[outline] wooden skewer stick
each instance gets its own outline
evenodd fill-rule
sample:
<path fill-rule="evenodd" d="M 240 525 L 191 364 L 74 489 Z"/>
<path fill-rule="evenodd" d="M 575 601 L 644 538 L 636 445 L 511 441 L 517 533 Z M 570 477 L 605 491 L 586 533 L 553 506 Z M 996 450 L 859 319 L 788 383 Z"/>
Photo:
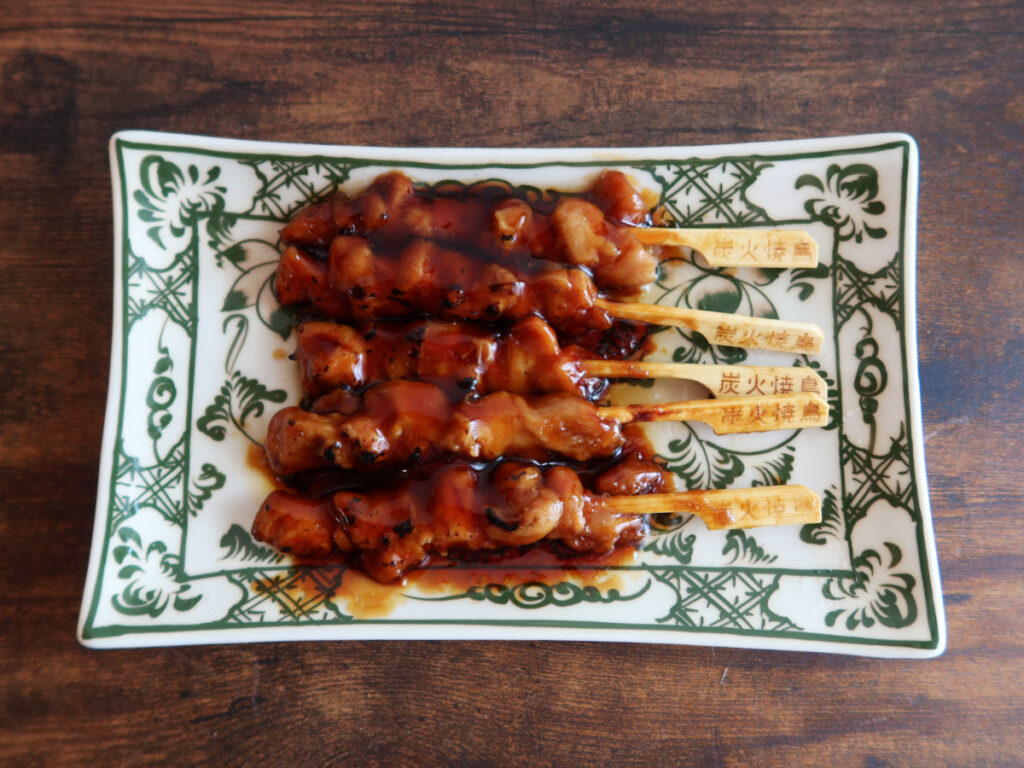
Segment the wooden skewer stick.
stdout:
<path fill-rule="evenodd" d="M 670 378 L 694 381 L 706 386 L 716 398 L 732 398 L 758 394 L 767 395 L 812 392 L 824 397 L 827 393 L 827 386 L 823 378 L 809 367 L 791 367 L 691 364 L 656 362 L 604 360 L 589 359 L 581 361 L 584 372 L 590 376 L 612 378 Z"/>
<path fill-rule="evenodd" d="M 829 418 L 829 405 L 821 396 L 811 393 L 698 400 L 667 403 L 659 403 L 598 407 L 600 416 L 621 423 L 667 421 L 701 421 L 712 427 L 716 434 L 743 433 L 825 426 Z"/>
<path fill-rule="evenodd" d="M 619 301 L 597 298 L 596 305 L 616 318 L 640 321 L 655 324 L 689 328 L 705 337 L 709 343 L 727 346 L 753 348 L 797 353 L 816 354 L 820 351 L 825 338 L 822 330 L 814 324 L 658 305 Z"/>
<path fill-rule="evenodd" d="M 699 228 L 679 229 L 660 227 L 638 227 L 632 232 L 643 245 L 665 245 L 689 247 L 701 253 L 711 267 L 740 267 L 747 266 L 769 268 L 815 267 L 818 262 L 818 244 L 807 232 L 794 230 L 770 230 L 703 229 Z"/>
<path fill-rule="evenodd" d="M 689 513 L 701 517 L 710 530 L 745 528 L 780 525 L 817 523 L 821 521 L 821 504 L 819 496 L 803 485 L 780 485 L 745 489 L 699 490 L 671 493 L 630 496 L 608 496 L 600 500 L 609 511 L 628 514 Z"/>

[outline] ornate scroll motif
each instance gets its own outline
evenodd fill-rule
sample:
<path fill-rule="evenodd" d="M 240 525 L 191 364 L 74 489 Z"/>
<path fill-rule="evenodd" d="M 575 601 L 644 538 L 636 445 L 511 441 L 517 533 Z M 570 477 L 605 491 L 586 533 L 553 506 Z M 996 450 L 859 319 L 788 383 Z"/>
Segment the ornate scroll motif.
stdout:
<path fill-rule="evenodd" d="M 569 582 L 560 582 L 552 584 L 535 581 L 509 586 L 498 583 L 472 587 L 464 593 L 437 598 L 414 598 L 425 601 L 443 601 L 459 599 L 468 599 L 476 601 L 485 601 L 501 605 L 509 604 L 519 608 L 534 609 L 552 605 L 562 607 L 574 605 L 584 602 L 595 603 L 609 603 L 635 600 L 647 592 L 651 585 L 649 581 L 639 591 L 629 595 L 623 595 L 616 589 L 611 589 L 604 593 L 595 586 L 582 586 Z"/>
<path fill-rule="evenodd" d="M 856 163 L 842 168 L 835 163 L 828 166 L 824 183 L 811 174 L 802 175 L 796 182 L 796 189 L 810 187 L 822 193 L 822 197 L 808 199 L 805 203 L 805 208 L 813 217 L 835 228 L 837 241 L 853 239 L 858 243 L 862 242 L 864 235 L 876 239 L 884 238 L 887 233 L 883 227 L 873 227 L 867 223 L 870 217 L 879 215 L 885 211 L 885 204 L 877 199 L 879 192 L 878 174 L 875 168 L 863 163 Z"/>
<path fill-rule="evenodd" d="M 158 539 L 144 546 L 141 536 L 132 527 L 124 526 L 118 530 L 117 537 L 123 543 L 113 549 L 113 558 L 121 567 L 117 574 L 117 578 L 128 581 L 121 592 L 112 596 L 113 607 L 122 614 L 158 617 L 170 606 L 176 611 L 183 612 L 190 610 L 202 599 L 201 595 L 185 596 L 190 589 L 178 556 L 168 551 L 168 546 Z"/>

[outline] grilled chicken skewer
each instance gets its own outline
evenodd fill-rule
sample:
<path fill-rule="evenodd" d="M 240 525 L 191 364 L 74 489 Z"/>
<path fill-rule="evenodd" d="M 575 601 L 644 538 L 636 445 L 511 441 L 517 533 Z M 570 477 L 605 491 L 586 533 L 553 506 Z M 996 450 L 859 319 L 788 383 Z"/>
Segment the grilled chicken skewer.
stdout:
<path fill-rule="evenodd" d="M 408 176 L 396 171 L 379 176 L 364 193 L 352 200 L 339 191 L 301 211 L 281 233 L 284 244 L 324 250 L 336 235 L 355 234 L 394 244 L 417 237 L 443 242 L 475 242 L 485 248 L 497 245 L 505 252 L 526 250 L 535 257 L 578 266 L 590 271 L 598 286 L 614 288 L 639 287 L 655 280 L 659 254 L 646 246 L 686 246 L 701 252 L 711 266 L 810 267 L 817 265 L 818 245 L 806 232 L 787 230 L 762 231 L 703 228 L 680 229 L 650 226 L 652 219 L 643 198 L 621 171 L 604 171 L 585 195 L 528 202 L 509 188 L 492 182 L 466 186 L 416 187 Z"/>
<path fill-rule="evenodd" d="M 379 176 L 364 193 L 352 200 L 339 191 L 299 213 L 280 233 L 284 244 L 315 250 L 326 249 L 338 235 L 356 235 L 369 238 L 379 247 L 399 245 L 411 239 L 425 239 L 444 244 L 470 244 L 514 260 L 537 258 L 586 268 L 600 287 L 637 288 L 655 280 L 659 260 L 634 236 L 636 225 L 650 224 L 650 217 L 641 197 L 620 172 L 605 171 L 587 195 L 527 203 L 507 187 L 489 182 L 469 186 L 416 187 L 408 176 L 396 171 Z"/>
<path fill-rule="evenodd" d="M 360 323 L 384 319 L 430 316 L 446 320 L 517 321 L 538 314 L 560 332 L 571 334 L 610 328 L 614 318 L 685 327 L 702 334 L 710 343 L 810 354 L 819 352 L 824 336 L 813 324 L 610 300 L 599 295 L 593 280 L 582 270 L 548 266 L 537 260 L 495 259 L 489 255 L 463 252 L 426 239 L 410 240 L 392 250 L 375 250 L 370 240 L 354 236 L 338 236 L 331 243 L 326 262 L 290 245 L 282 255 L 274 285 L 282 304 L 311 308 L 337 320 Z"/>
<path fill-rule="evenodd" d="M 426 382 L 400 380 L 380 383 L 361 397 L 343 400 L 340 412 L 312 413 L 293 406 L 279 411 L 270 422 L 265 448 L 270 468 L 281 477 L 325 466 L 372 471 L 409 464 L 432 456 L 445 455 L 487 460 L 508 456 L 543 461 L 557 456 L 579 461 L 612 456 L 624 443 L 620 425 L 637 421 L 702 420 L 719 433 L 752 432 L 826 425 L 829 405 L 818 395 L 809 393 L 600 408 L 576 396 L 558 393 L 528 398 L 501 392 L 453 404 L 442 388 Z"/>
<path fill-rule="evenodd" d="M 315 398 L 337 388 L 362 389 L 379 380 L 424 379 L 453 390 L 481 394 L 503 391 L 523 395 L 563 392 L 591 398 L 605 389 L 604 378 L 677 378 L 700 382 L 718 397 L 799 392 L 827 393 L 825 382 L 811 368 L 681 364 L 587 359 L 589 352 L 575 346 L 560 347 L 555 331 L 537 316 L 531 316 L 502 331 L 467 322 L 381 323 L 358 327 L 326 322 L 307 322 L 298 326 L 295 358 L 302 377 L 303 392 Z"/>
<path fill-rule="evenodd" d="M 408 569 L 424 563 L 429 556 L 491 551 L 555 541 L 564 552 L 575 555 L 607 552 L 619 545 L 639 544 L 647 530 L 645 514 L 681 512 L 699 515 L 712 529 L 815 522 L 820 521 L 820 499 L 803 486 L 764 487 L 753 489 L 616 496 L 586 491 L 578 474 L 564 465 L 544 469 L 511 460 L 484 474 L 464 464 L 449 465 L 425 480 L 403 482 L 396 487 L 338 492 L 324 499 L 312 500 L 277 490 L 263 504 L 253 524 L 254 537 L 302 558 L 323 559 L 337 552 L 348 553 L 374 578 L 385 583 L 397 579 Z"/>

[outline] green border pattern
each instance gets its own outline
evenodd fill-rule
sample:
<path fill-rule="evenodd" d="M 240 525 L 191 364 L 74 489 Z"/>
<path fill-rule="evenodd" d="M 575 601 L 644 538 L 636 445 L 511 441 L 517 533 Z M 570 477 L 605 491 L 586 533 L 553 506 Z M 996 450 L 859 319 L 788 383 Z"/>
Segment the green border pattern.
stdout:
<path fill-rule="evenodd" d="M 910 145 L 903 141 L 825 152 L 611 162 L 561 162 L 558 167 L 621 167 L 654 181 L 667 214 L 680 226 L 826 226 L 832 232 L 830 261 L 815 270 L 763 271 L 748 279 L 685 260 L 674 284 L 661 279 L 657 300 L 709 309 L 775 314 L 765 286 L 786 282 L 786 296 L 830 295 L 835 349 L 852 348 L 856 370 L 842 370 L 847 358 L 837 353 L 832 372 L 805 358 L 793 362 L 817 367 L 830 384 L 839 454 L 837 482 L 824 490 L 824 521 L 799 531 L 806 546 L 843 545 L 847 556 L 839 568 L 788 569 L 755 532 L 731 531 L 724 539 L 719 566 L 692 565 L 701 529 L 687 517 L 658 521 L 643 564 L 618 569 L 639 580 L 628 590 L 578 586 L 571 579 L 555 584 L 490 585 L 423 602 L 470 606 L 461 618 L 356 619 L 336 599 L 345 568 L 298 568 L 252 540 L 244 526 L 231 525 L 219 542 L 226 564 L 220 571 L 189 572 L 184 562 L 189 525 L 223 489 L 228 477 L 213 461 L 193 459 L 194 440 L 221 441 L 232 432 L 259 443 L 251 424 L 285 400 L 286 393 L 241 372 L 238 358 L 254 331 L 288 337 L 291 320 L 274 304 L 269 289 L 277 243 L 239 234 L 248 224 L 286 221 L 304 202 L 344 183 L 361 169 L 399 167 L 458 172 L 476 169 L 541 170 L 556 163 L 466 165 L 395 162 L 346 157 L 276 155 L 208 150 L 115 140 L 122 225 L 120 229 L 120 375 L 116 432 L 94 583 L 87 585 L 81 634 L 84 641 L 151 634 L 312 625 L 461 625 L 648 630 L 725 638 L 777 638 L 861 646 L 938 649 L 941 606 L 936 605 L 911 427 L 905 274 Z M 689 431 L 662 452 L 684 480 L 726 487 L 749 469 L 764 482 L 785 482 L 793 473 L 795 435 L 758 452 L 742 452 Z M 208 269 L 234 270 L 236 276 L 217 316 L 235 334 L 225 366 L 225 381 L 213 401 L 195 402 L 200 273 Z M 805 206 L 801 215 L 774 218 L 749 195 L 763 173 L 797 160 L 813 168 L 793 183 Z M 826 612 L 823 625 L 810 630 L 803 619 L 778 613 L 771 600 L 793 579 L 813 579 Z M 905 514 L 912 523 L 916 553 L 884 537 L 864 543 L 854 533 L 868 516 Z M 740 362 L 742 350 L 710 347 L 697 337 L 675 339 L 675 360 Z M 634 624 L 623 620 L 629 603 L 656 588 L 669 596 L 664 613 Z M 239 204 L 221 173 L 226 164 L 249 170 L 255 191 Z M 874 241 L 894 242 L 892 257 L 873 270 L 861 267 L 857 249 Z M 886 210 L 881 192 L 896 181 L 900 190 L 896 233 L 878 224 Z M 900 154 L 901 177 L 880 177 L 871 157 L 888 151 Z M 151 371 L 141 409 L 128 414 L 129 391 L 141 368 Z M 147 322 L 158 344 L 144 355 L 131 346 L 132 330 Z M 899 371 L 881 347 L 886 327 L 897 331 Z M 842 420 L 855 399 L 862 425 L 853 437 Z M 551 609 L 583 606 L 603 612 L 551 618 Z M 898 420 L 883 404 L 895 397 L 889 379 L 902 382 Z M 465 619 L 479 605 L 516 613 Z M 143 160 L 130 169 L 128 153 Z"/>

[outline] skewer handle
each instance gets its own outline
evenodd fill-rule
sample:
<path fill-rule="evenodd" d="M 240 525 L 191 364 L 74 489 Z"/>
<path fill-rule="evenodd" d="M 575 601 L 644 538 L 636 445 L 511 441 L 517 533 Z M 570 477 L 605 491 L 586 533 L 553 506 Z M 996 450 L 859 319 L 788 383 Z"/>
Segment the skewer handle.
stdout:
<path fill-rule="evenodd" d="M 618 301 L 597 298 L 596 305 L 616 318 L 657 324 L 689 328 L 705 337 L 709 343 L 727 346 L 753 348 L 796 353 L 817 354 L 821 349 L 824 339 L 823 331 L 814 324 L 657 305 Z"/>
<path fill-rule="evenodd" d="M 826 426 L 829 418 L 829 406 L 821 396 L 811 393 L 744 397 L 602 407 L 598 409 L 601 416 L 625 424 L 632 422 L 675 421 L 701 421 L 712 427 L 716 434 L 744 433 Z"/>
<path fill-rule="evenodd" d="M 710 266 L 719 267 L 812 268 L 818 264 L 818 244 L 807 232 L 794 230 L 754 230 L 646 227 L 634 229 L 634 234 L 643 245 L 664 245 L 689 247 L 701 253 Z"/>
<path fill-rule="evenodd" d="M 716 398 L 733 398 L 752 395 L 771 395 L 810 392 L 824 397 L 827 393 L 827 386 L 823 378 L 809 367 L 785 367 L 697 364 L 633 361 L 599 360 L 584 360 L 581 365 L 588 376 L 612 378 L 671 378 L 695 381 L 707 387 Z"/>
<path fill-rule="evenodd" d="M 624 514 L 689 513 L 701 517 L 710 530 L 746 528 L 766 526 L 816 523 L 821 521 L 821 504 L 819 496 L 805 486 L 795 484 L 744 489 L 698 490 L 675 493 L 605 497 L 603 501 L 606 509 Z"/>

